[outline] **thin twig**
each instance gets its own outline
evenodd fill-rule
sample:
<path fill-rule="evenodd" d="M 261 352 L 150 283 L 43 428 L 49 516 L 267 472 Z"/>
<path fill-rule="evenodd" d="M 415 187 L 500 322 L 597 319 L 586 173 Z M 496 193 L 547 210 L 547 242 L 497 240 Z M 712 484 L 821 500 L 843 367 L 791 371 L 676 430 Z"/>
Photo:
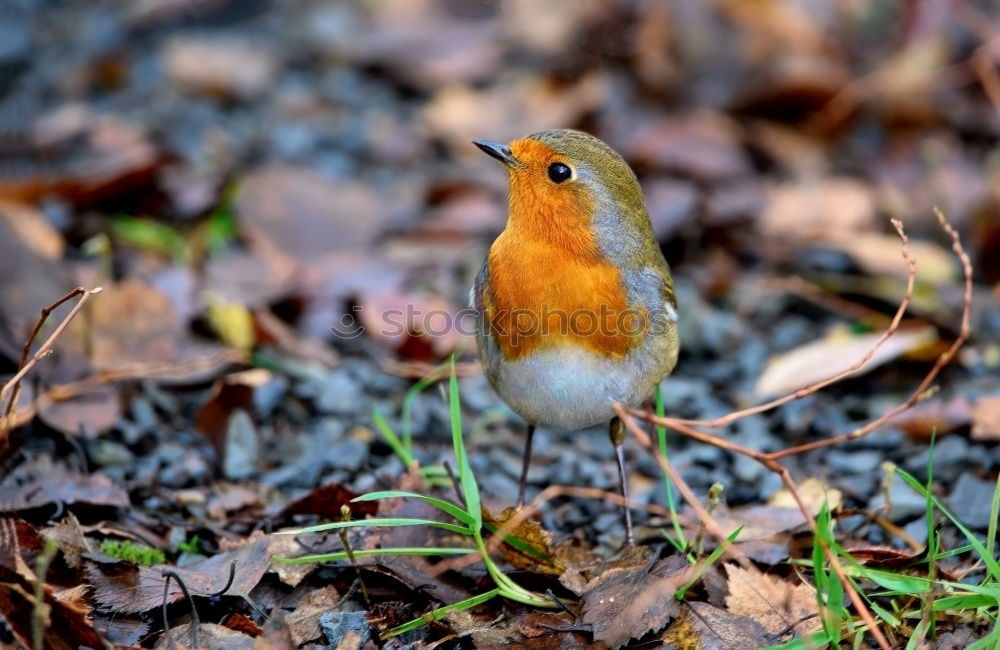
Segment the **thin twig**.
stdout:
<path fill-rule="evenodd" d="M 77 287 L 53 303 L 43 308 L 32 332 L 25 343 L 17 373 L 0 388 L 0 403 L 10 392 L 10 397 L 3 411 L 3 416 L 0 420 L 0 444 L 6 441 L 6 433 L 11 428 L 7 424 L 12 417 L 19 395 L 21 382 L 30 370 L 50 352 L 55 342 L 76 316 L 90 297 L 100 292 L 103 288 L 99 287 L 90 290 Z M 35 353 L 30 356 L 30 349 L 52 311 L 78 296 L 79 300 Z"/>

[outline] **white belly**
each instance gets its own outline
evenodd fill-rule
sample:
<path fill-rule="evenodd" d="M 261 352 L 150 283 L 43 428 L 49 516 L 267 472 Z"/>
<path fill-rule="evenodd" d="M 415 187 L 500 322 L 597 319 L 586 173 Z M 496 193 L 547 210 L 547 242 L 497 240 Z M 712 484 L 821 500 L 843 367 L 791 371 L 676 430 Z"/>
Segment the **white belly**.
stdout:
<path fill-rule="evenodd" d="M 635 354 L 623 359 L 611 360 L 574 346 L 563 346 L 530 355 L 525 359 L 500 363 L 491 368 L 486 368 L 489 380 L 502 399 L 530 424 L 567 429 L 579 429 L 609 421 L 614 415 L 612 405 L 617 402 L 636 407 L 652 393 L 656 385 L 666 372 L 657 373 L 644 366 L 649 360 Z"/>

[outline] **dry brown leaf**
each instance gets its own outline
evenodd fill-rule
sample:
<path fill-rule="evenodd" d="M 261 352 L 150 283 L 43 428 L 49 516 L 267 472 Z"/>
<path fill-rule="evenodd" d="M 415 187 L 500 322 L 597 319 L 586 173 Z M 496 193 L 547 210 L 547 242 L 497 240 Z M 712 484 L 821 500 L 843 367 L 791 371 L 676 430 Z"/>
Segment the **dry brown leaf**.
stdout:
<path fill-rule="evenodd" d="M 86 317 L 82 316 L 71 323 L 63 339 L 72 343 L 75 350 L 90 359 L 95 370 L 112 370 L 139 364 L 171 362 L 180 359 L 181 343 L 185 336 L 185 329 L 177 317 L 170 299 L 165 293 L 141 281 L 131 280 L 105 285 L 99 298 L 89 303 Z"/>
<path fill-rule="evenodd" d="M 170 81 L 188 91 L 224 96 L 249 97 L 257 95 L 267 89 L 276 74 L 277 59 L 260 40 L 243 40 L 197 37 L 176 37 L 167 43 L 162 55 L 163 67 Z"/>
<path fill-rule="evenodd" d="M 80 436 L 90 439 L 95 438 L 106 432 L 120 420 L 122 414 L 121 401 L 117 390 L 111 386 L 98 386 L 81 392 L 68 399 L 54 402 L 43 407 L 39 412 L 39 416 L 45 424 L 69 436 Z"/>
<path fill-rule="evenodd" d="M 169 568 L 179 575 L 193 595 L 215 594 L 227 584 L 231 564 L 235 561 L 235 574 L 233 582 L 224 593 L 228 595 L 248 594 L 258 583 L 270 564 L 266 539 L 259 538 L 232 550 L 215 555 L 203 561 L 184 567 L 168 567 L 164 565 L 144 567 L 95 555 L 87 556 L 85 564 L 88 581 L 94 588 L 94 598 L 103 607 L 122 613 L 137 613 L 147 611 L 161 605 L 164 595 L 164 579 L 162 570 Z M 171 580 L 167 600 L 173 602 L 181 598 L 182 592 L 176 581 Z"/>
<path fill-rule="evenodd" d="M 561 575 L 566 568 L 556 561 L 552 547 L 552 533 L 544 529 L 536 522 L 526 518 L 508 534 L 526 542 L 546 556 L 546 561 L 506 543 L 501 545 L 500 550 L 504 558 L 514 567 L 552 575 Z M 510 507 L 503 510 L 496 518 L 483 507 L 483 522 L 491 523 L 499 527 L 506 522 L 518 512 L 518 508 Z"/>
<path fill-rule="evenodd" d="M 186 624 L 172 628 L 169 632 L 173 645 L 168 643 L 166 634 L 163 634 L 153 647 L 158 650 L 171 650 L 178 648 L 189 650 L 254 650 L 254 638 L 216 623 L 201 623 L 199 627 L 199 645 L 196 649 L 191 642 L 191 624 Z"/>
<path fill-rule="evenodd" d="M 806 521 L 798 510 L 768 505 L 760 505 L 730 509 L 723 504 L 713 512 L 713 517 L 723 534 L 729 535 L 739 527 L 743 528 L 735 544 L 739 550 L 755 561 L 768 564 L 775 564 L 788 558 L 791 553 L 793 537 L 796 530 L 806 526 Z M 690 535 L 695 536 L 699 527 L 696 517 L 687 509 L 691 523 Z M 716 543 L 707 539 L 708 548 L 714 548 Z"/>
<path fill-rule="evenodd" d="M 26 246 L 45 259 L 58 260 L 62 258 L 65 245 L 63 237 L 51 224 L 42 212 L 32 206 L 0 199 L 0 216 L 6 220 L 9 228 Z"/>
<path fill-rule="evenodd" d="M 761 397 L 789 393 L 848 369 L 869 352 L 883 334 L 877 333 L 855 335 L 847 333 L 843 328 L 835 328 L 823 338 L 772 357 L 758 380 L 755 390 L 756 396 Z M 937 337 L 935 328 L 929 326 L 916 329 L 899 331 L 882 345 L 862 368 L 851 374 L 855 376 L 869 371 L 910 351 L 934 342 Z"/>
<path fill-rule="evenodd" d="M 852 233 L 848 236 L 840 235 L 829 243 L 848 254 L 864 270 L 872 276 L 895 276 L 903 278 L 907 276 L 907 265 L 900 253 L 900 241 L 898 236 L 873 232 Z M 924 240 L 911 240 L 909 244 L 910 252 L 917 265 L 917 280 L 935 284 L 951 282 L 957 270 L 955 257 L 950 251 L 933 242 Z"/>
<path fill-rule="evenodd" d="M 812 515 L 817 516 L 825 501 L 831 511 L 836 509 L 842 504 L 842 492 L 829 486 L 826 482 L 817 478 L 808 478 L 799 484 L 797 490 L 800 497 Z M 790 491 L 786 488 L 782 488 L 773 494 L 768 501 L 769 505 L 781 508 L 793 509 L 798 513 L 798 505 Z"/>
<path fill-rule="evenodd" d="M 254 641 L 252 650 L 295 650 L 299 646 L 293 639 L 292 633 L 286 620 L 280 612 L 274 612 L 265 622 L 261 633 Z"/>
<path fill-rule="evenodd" d="M 269 570 L 276 573 L 281 582 L 292 587 L 296 586 L 310 573 L 318 568 L 319 564 L 295 564 L 280 562 L 273 562 Z M 283 534 L 273 534 L 268 536 L 268 552 L 271 557 L 295 557 L 304 554 L 304 548 L 296 540 L 296 536 Z"/>
<path fill-rule="evenodd" d="M 59 549 L 63 554 L 64 560 L 69 567 L 76 569 L 80 568 L 83 554 L 97 551 L 97 543 L 87 538 L 82 527 L 73 513 L 69 512 L 66 516 L 54 525 L 43 531 L 44 537 L 55 541 Z"/>
<path fill-rule="evenodd" d="M 730 612 L 752 618 L 762 625 L 768 632 L 775 634 L 787 629 L 805 616 L 818 614 L 815 590 L 807 584 L 795 584 L 763 573 L 755 568 L 746 569 L 734 564 L 724 564 L 728 577 L 728 593 L 725 603 Z M 802 635 L 819 625 L 819 618 L 813 618 L 797 624 L 793 629 Z"/>
<path fill-rule="evenodd" d="M 105 507 L 127 508 L 131 503 L 127 493 L 104 474 L 83 475 L 69 469 L 63 465 L 39 463 L 32 471 L 34 479 L 17 486 L 0 487 L 0 507 L 6 510 L 22 510 L 40 507 L 56 503 Z"/>
<path fill-rule="evenodd" d="M 83 605 L 59 601 L 55 598 L 51 587 L 46 586 L 44 591 L 47 608 L 45 622 L 44 648 L 55 650 L 78 650 L 80 646 L 101 647 L 101 642 L 94 629 L 89 617 L 90 609 Z M 0 583 L 0 622 L 16 641 L 25 648 L 33 647 L 33 614 L 35 610 L 33 588 L 18 584 Z"/>
<path fill-rule="evenodd" d="M 716 608 L 705 602 L 692 601 L 685 604 L 678 618 L 661 639 L 675 650 L 725 650 L 741 648 L 758 648 L 771 644 L 767 631 L 753 618 Z"/>
<path fill-rule="evenodd" d="M 995 440 L 1000 439 L 1000 396 L 985 396 L 978 399 L 973 407 L 972 416 L 973 421 L 971 435 L 973 439 L 982 440 Z"/>
<path fill-rule="evenodd" d="M 373 241 L 387 220 L 386 202 L 363 184 L 329 178 L 304 168 L 276 165 L 254 170 L 242 180 L 235 199 L 235 210 L 241 226 L 249 236 L 251 248 L 265 258 L 276 255 L 297 265 L 307 266 L 335 251 L 367 246 Z"/>
<path fill-rule="evenodd" d="M 965 395 L 958 395 L 947 401 L 937 399 L 920 403 L 898 415 L 890 420 L 891 424 L 906 432 L 910 437 L 921 440 L 929 440 L 934 434 L 939 438 L 943 435 L 970 424 L 973 420 L 973 407 Z M 972 436 L 976 436 L 974 428 Z"/>
<path fill-rule="evenodd" d="M 871 227 L 875 213 L 874 199 L 870 187 L 852 178 L 825 177 L 808 179 L 795 183 L 784 183 L 770 187 L 766 208 L 761 214 L 760 226 L 764 233 L 771 236 L 798 241 L 828 241 L 841 233 L 853 235 Z M 891 259 L 902 262 L 897 238 Z"/>
<path fill-rule="evenodd" d="M 667 625 L 680 611 L 680 603 L 674 597 L 675 592 L 690 578 L 693 568 L 683 556 L 675 555 L 654 563 L 649 560 L 649 554 L 640 547 L 623 555 L 620 564 L 606 570 L 591 581 L 583 595 L 583 622 L 592 625 L 595 640 L 604 642 L 613 647 L 621 647 L 633 638 L 640 638 Z"/>
<path fill-rule="evenodd" d="M 332 611 L 340 598 L 340 594 L 334 586 L 327 586 L 309 591 L 295 610 L 286 616 L 286 622 L 294 642 L 299 645 L 320 639 L 323 633 L 319 622 L 323 612 Z M 299 565 L 286 565 L 276 564 L 277 567 Z M 282 536 L 288 538 L 291 536 Z"/>

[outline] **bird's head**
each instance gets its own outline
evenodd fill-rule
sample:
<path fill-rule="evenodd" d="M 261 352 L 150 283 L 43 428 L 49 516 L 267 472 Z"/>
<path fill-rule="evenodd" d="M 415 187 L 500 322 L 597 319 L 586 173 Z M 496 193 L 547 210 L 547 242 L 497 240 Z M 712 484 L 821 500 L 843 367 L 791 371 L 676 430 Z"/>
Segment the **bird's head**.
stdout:
<path fill-rule="evenodd" d="M 484 140 L 473 141 L 483 152 L 501 162 L 507 171 L 509 191 L 509 227 L 539 235 L 578 232 L 583 229 L 593 234 L 593 229 L 620 228 L 637 231 L 643 237 L 652 235 L 648 215 L 637 178 L 623 158 L 600 139 L 580 131 L 565 129 L 555 129 L 532 134 L 505 144 Z"/>

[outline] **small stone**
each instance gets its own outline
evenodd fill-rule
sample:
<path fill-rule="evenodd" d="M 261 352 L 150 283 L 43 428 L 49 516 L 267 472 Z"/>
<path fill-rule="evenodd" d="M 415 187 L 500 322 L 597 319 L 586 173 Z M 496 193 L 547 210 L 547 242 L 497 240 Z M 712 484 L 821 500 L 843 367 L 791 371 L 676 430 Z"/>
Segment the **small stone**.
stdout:
<path fill-rule="evenodd" d="M 733 467 L 733 473 L 737 479 L 748 483 L 757 481 L 766 470 L 766 468 L 754 459 L 741 455 L 736 457 Z"/>
<path fill-rule="evenodd" d="M 987 529 L 990 521 L 990 506 L 996 485 L 992 482 L 983 480 L 970 473 L 964 473 L 960 477 L 954 487 L 948 500 L 953 513 L 958 519 L 971 528 L 982 530 Z"/>
<path fill-rule="evenodd" d="M 927 521 L 923 518 L 917 518 L 904 527 L 905 532 L 909 534 L 915 541 L 922 544 L 926 543 L 927 535 Z"/>
<path fill-rule="evenodd" d="M 322 413 L 330 413 L 351 414 L 363 409 L 365 402 L 363 392 L 358 382 L 344 369 L 339 368 L 327 374 L 322 381 L 316 397 L 316 406 Z"/>
<path fill-rule="evenodd" d="M 873 450 L 865 450 L 853 452 L 846 452 L 838 450 L 832 450 L 827 453 L 826 460 L 828 466 L 832 472 L 851 474 L 862 474 L 872 472 L 878 468 L 883 459 L 883 455 Z"/>
<path fill-rule="evenodd" d="M 322 614 L 319 620 L 320 626 L 328 643 L 345 650 L 355 650 L 361 648 L 370 635 L 370 631 L 364 611 L 347 612 L 343 611 L 335 611 Z"/>
<path fill-rule="evenodd" d="M 275 408 L 286 396 L 289 385 L 289 381 L 287 377 L 280 375 L 273 375 L 267 381 L 260 385 L 255 387 L 253 393 L 253 401 L 257 414 L 262 418 L 269 416 Z"/>
<path fill-rule="evenodd" d="M 146 432 L 154 430 L 158 424 L 158 419 L 152 404 L 149 399 L 143 396 L 136 396 L 131 399 L 130 406 L 132 418 L 136 424 L 142 431 Z"/>
<path fill-rule="evenodd" d="M 259 443 L 256 429 L 248 413 L 241 409 L 236 409 L 230 416 L 227 427 L 225 441 L 225 450 L 223 462 L 223 472 L 226 477 L 232 480 L 237 480 L 247 478 L 255 472 L 257 461 L 259 457 Z"/>
<path fill-rule="evenodd" d="M 895 475 L 890 489 L 891 503 L 891 509 L 888 516 L 893 522 L 919 515 L 924 513 L 926 508 L 926 500 L 912 489 L 899 475 Z M 886 504 L 884 491 L 880 491 L 870 502 L 870 508 L 876 510 L 883 508 Z"/>
<path fill-rule="evenodd" d="M 329 448 L 326 454 L 327 459 L 331 467 L 345 470 L 352 469 L 357 470 L 362 464 L 365 458 L 368 454 L 368 445 L 362 441 L 354 438 L 348 438 Z"/>
<path fill-rule="evenodd" d="M 97 439 L 88 443 L 87 454 L 91 463 L 99 467 L 127 465 L 131 464 L 134 460 L 134 456 L 128 448 L 116 442 L 108 440 Z"/>
<path fill-rule="evenodd" d="M 957 435 L 949 435 L 938 440 L 932 451 L 929 447 L 916 455 L 908 459 L 904 464 L 905 468 L 919 477 L 926 477 L 931 454 L 933 453 L 933 472 L 934 478 L 946 482 L 952 482 L 958 479 L 964 468 L 969 464 L 965 462 L 969 457 L 969 444 L 965 438 Z"/>

